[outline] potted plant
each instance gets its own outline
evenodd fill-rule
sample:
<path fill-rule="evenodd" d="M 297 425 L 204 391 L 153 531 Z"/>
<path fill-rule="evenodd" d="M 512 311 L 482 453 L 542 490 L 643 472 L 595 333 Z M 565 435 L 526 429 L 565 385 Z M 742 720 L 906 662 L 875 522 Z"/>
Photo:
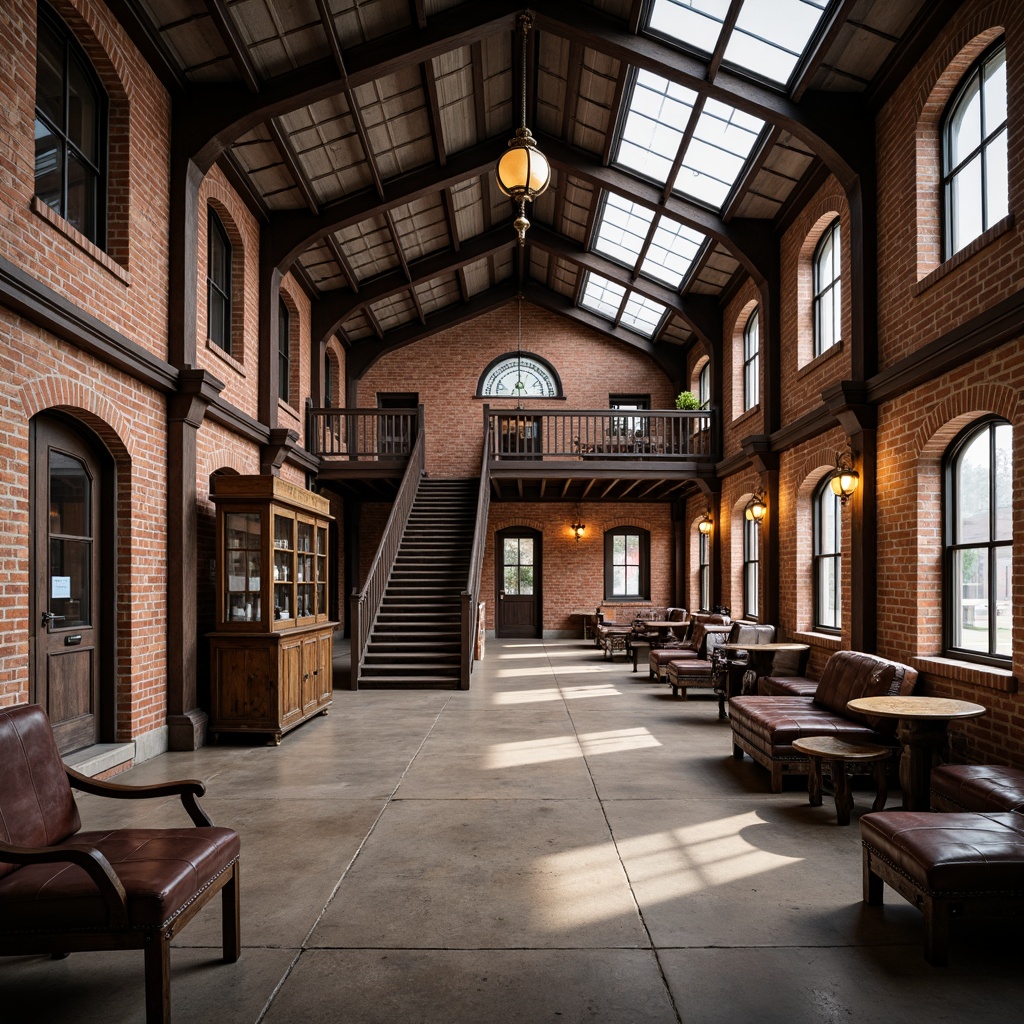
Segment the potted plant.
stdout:
<path fill-rule="evenodd" d="M 675 402 L 675 407 L 680 410 L 696 410 L 700 408 L 700 403 L 698 398 L 692 391 L 684 390 L 677 395 Z"/>

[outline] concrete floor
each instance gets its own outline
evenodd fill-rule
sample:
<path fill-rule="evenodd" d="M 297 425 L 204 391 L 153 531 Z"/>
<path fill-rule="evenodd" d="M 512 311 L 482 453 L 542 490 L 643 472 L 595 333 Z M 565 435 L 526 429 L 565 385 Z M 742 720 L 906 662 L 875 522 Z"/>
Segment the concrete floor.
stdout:
<path fill-rule="evenodd" d="M 935 970 L 924 964 L 920 914 L 888 889 L 883 909 L 862 907 L 858 817 L 872 797 L 859 790 L 852 826 L 837 827 L 832 805 L 811 809 L 797 779 L 780 795 L 770 795 L 766 771 L 731 757 L 730 731 L 710 699 L 682 702 L 582 641 L 490 641 L 468 692 L 336 691 L 333 710 L 290 733 L 278 749 L 243 740 L 153 759 L 118 779 L 127 783 L 199 776 L 209 785 L 204 804 L 215 820 L 242 833 L 242 959 L 233 966 L 218 962 L 219 903 L 212 904 L 184 930 L 172 955 L 172 1002 L 176 1022 L 231 1024 L 463 1024 L 634 1022 L 801 1024 L 805 1022 L 1002 1022 L 1021 1019 L 1024 985 L 1019 967 L 1019 935 L 983 926 L 954 931 L 950 968 Z M 143 1022 L 142 955 L 77 954 L 57 963 L 41 957 L 0 959 L 0 1024 Z M 132 806 L 86 797 L 80 800 L 85 828 L 188 822 L 174 801 Z M 335 681 L 348 670 L 341 653 Z"/>

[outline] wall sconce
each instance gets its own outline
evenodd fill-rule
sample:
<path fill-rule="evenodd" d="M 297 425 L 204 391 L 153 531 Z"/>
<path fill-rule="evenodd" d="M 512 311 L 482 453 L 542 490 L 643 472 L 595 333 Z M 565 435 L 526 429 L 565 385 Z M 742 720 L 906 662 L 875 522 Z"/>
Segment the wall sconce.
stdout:
<path fill-rule="evenodd" d="M 586 528 L 585 524 L 580 520 L 582 519 L 579 505 L 576 509 L 575 520 L 570 525 L 570 529 L 573 531 L 576 542 L 578 543 Z"/>
<path fill-rule="evenodd" d="M 830 479 L 830 486 L 835 495 L 839 497 L 842 506 L 846 506 L 850 498 L 859 486 L 859 474 L 853 467 L 850 455 L 845 452 L 837 452 L 835 469 Z"/>
<path fill-rule="evenodd" d="M 766 515 L 767 507 L 765 500 L 759 492 L 755 492 L 745 506 L 744 513 L 746 520 L 751 521 L 759 526 Z"/>
<path fill-rule="evenodd" d="M 698 529 L 701 534 L 707 536 L 711 534 L 713 530 L 713 522 L 709 508 L 703 514 L 702 518 L 698 521 L 697 526 Z"/>

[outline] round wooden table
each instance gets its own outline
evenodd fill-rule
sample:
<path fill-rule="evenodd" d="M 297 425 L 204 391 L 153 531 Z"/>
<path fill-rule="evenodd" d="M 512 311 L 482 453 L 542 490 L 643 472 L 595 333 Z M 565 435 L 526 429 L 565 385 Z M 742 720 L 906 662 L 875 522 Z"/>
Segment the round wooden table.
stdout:
<path fill-rule="evenodd" d="M 658 631 L 657 643 L 662 644 L 667 640 L 674 627 L 681 627 L 686 625 L 685 620 L 641 620 L 641 624 L 644 629 L 651 627 Z M 632 656 L 633 672 L 637 672 L 638 656 L 638 649 L 644 647 L 650 648 L 652 644 L 646 640 L 639 640 L 635 642 L 630 640 L 628 644 Z"/>
<path fill-rule="evenodd" d="M 930 810 L 930 776 L 933 762 L 946 747 L 948 723 L 952 720 L 977 717 L 986 713 L 986 708 L 976 703 L 954 699 L 922 696 L 878 696 L 853 699 L 847 706 L 851 710 L 877 717 L 895 718 L 899 720 L 897 735 L 902 747 L 899 769 L 899 774 L 903 795 L 903 810 Z"/>
<path fill-rule="evenodd" d="M 822 805 L 822 776 L 823 762 L 827 762 L 833 783 L 837 818 L 837 825 L 848 825 L 854 802 L 847 769 L 847 763 L 863 763 L 872 764 L 876 787 L 876 796 L 872 807 L 873 811 L 883 810 L 887 799 L 886 762 L 892 753 L 889 748 L 877 744 L 845 741 L 832 736 L 813 736 L 793 740 L 793 749 L 809 757 L 811 769 L 808 776 L 808 793 L 810 806 Z"/>
<path fill-rule="evenodd" d="M 772 642 L 763 644 L 749 643 L 725 643 L 718 645 L 717 650 L 726 654 L 744 652 L 748 654 L 747 666 L 741 681 L 741 692 L 748 692 L 748 687 L 753 686 L 752 692 L 756 692 L 756 681 L 759 676 L 770 674 L 775 654 L 782 652 L 804 652 L 809 650 L 809 644 L 790 642 Z M 738 696 L 727 684 L 720 694 L 720 717 L 725 717 L 724 703 L 729 697 Z"/>

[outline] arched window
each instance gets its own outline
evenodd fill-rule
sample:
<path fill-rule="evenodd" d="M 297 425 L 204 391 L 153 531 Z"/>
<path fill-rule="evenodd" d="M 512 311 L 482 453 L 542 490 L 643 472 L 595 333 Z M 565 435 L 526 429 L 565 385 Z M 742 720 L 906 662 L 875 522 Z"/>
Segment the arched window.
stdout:
<path fill-rule="evenodd" d="M 743 406 L 745 412 L 759 403 L 759 317 L 758 310 L 754 309 L 748 319 L 743 332 Z"/>
<path fill-rule="evenodd" d="M 106 245 L 106 170 L 107 98 L 90 62 L 66 26 L 46 4 L 40 3 L 36 63 L 35 151 L 35 195 L 100 248 Z"/>
<path fill-rule="evenodd" d="M 948 259 L 1008 213 L 1007 111 L 1005 42 L 1000 40 L 981 55 L 964 78 L 952 99 L 942 121 L 943 155 L 943 182 L 945 217 L 945 255 Z"/>
<path fill-rule="evenodd" d="M 710 410 L 711 389 L 710 372 L 710 359 L 708 359 L 700 369 L 698 377 L 698 394 L 699 406 L 701 410 Z"/>
<path fill-rule="evenodd" d="M 743 599 L 744 617 L 757 620 L 759 611 L 758 591 L 759 587 L 759 526 L 757 522 L 743 517 Z"/>
<path fill-rule="evenodd" d="M 232 349 L 231 339 L 232 299 L 232 246 L 224 226 L 215 211 L 211 207 L 208 212 L 208 339 L 229 354 Z"/>
<path fill-rule="evenodd" d="M 841 340 L 841 274 L 840 251 L 840 222 L 838 216 L 824 232 L 817 245 L 813 258 L 814 356 L 818 356 L 836 344 Z"/>
<path fill-rule="evenodd" d="M 946 458 L 945 546 L 947 647 L 958 655 L 984 659 L 1010 660 L 1012 653 L 1012 496 L 1013 478 L 1012 455 L 1012 427 L 1005 420 L 993 418 L 967 429 L 952 444 Z"/>
<path fill-rule="evenodd" d="M 290 381 L 291 363 L 290 354 L 291 350 L 290 339 L 290 315 L 289 310 L 283 298 L 279 296 L 278 323 L 278 391 L 279 398 L 287 403 L 290 399 Z"/>
<path fill-rule="evenodd" d="M 841 624 L 841 507 L 839 497 L 833 492 L 827 476 L 815 491 L 813 499 L 813 542 L 814 628 L 826 631 L 839 631 Z"/>
<path fill-rule="evenodd" d="M 335 374 L 334 365 L 329 353 L 325 352 L 324 357 L 323 404 L 325 408 L 330 408 L 333 406 L 334 384 L 334 376 Z"/>
<path fill-rule="evenodd" d="M 698 532 L 698 573 L 699 607 L 702 611 L 709 611 L 711 606 L 711 537 L 709 533 Z"/>
<path fill-rule="evenodd" d="M 649 562 L 650 536 L 648 531 L 638 527 L 621 527 L 605 532 L 605 600 L 625 600 L 648 599 L 650 595 L 649 572 Z"/>

